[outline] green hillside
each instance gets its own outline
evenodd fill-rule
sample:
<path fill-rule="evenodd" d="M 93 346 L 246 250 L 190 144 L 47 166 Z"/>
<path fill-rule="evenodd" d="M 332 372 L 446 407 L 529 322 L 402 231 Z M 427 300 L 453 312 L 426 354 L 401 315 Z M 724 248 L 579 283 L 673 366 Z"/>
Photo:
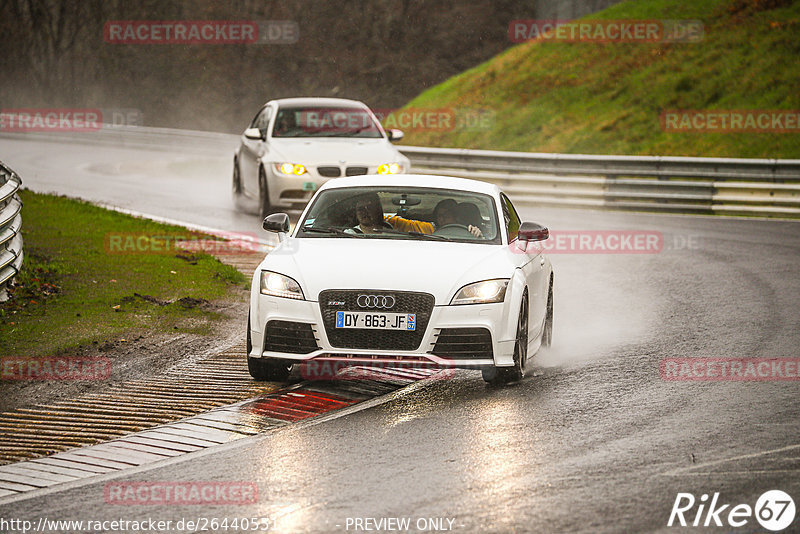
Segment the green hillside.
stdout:
<path fill-rule="evenodd" d="M 788 133 L 760 132 L 746 133 L 664 132 L 660 119 L 661 112 L 673 110 L 800 110 L 800 0 L 631 0 L 581 20 L 605 19 L 648 20 L 700 19 L 704 25 L 705 37 L 697 42 L 605 42 L 530 41 L 514 46 L 491 60 L 426 91 L 405 107 L 417 109 L 489 110 L 491 117 L 478 127 L 454 129 L 409 129 L 404 144 L 410 145 L 566 153 L 800 158 L 800 128 Z"/>

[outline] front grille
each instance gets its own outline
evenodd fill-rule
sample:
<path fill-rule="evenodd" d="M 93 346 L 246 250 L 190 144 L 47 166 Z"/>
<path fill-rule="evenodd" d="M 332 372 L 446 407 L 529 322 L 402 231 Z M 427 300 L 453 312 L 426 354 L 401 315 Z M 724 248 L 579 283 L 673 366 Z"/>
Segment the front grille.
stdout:
<path fill-rule="evenodd" d="M 276 320 L 267 322 L 265 333 L 265 350 L 268 351 L 301 354 L 307 354 L 319 349 L 311 324 Z"/>
<path fill-rule="evenodd" d="M 491 334 L 487 328 L 443 328 L 440 332 L 434 347 L 431 353 L 437 356 L 452 359 L 493 359 L 493 354 Z"/>
<path fill-rule="evenodd" d="M 368 167 L 354 166 L 352 167 L 347 167 L 346 172 L 346 176 L 364 175 L 368 173 Z"/>
<path fill-rule="evenodd" d="M 318 172 L 321 176 L 326 177 L 333 178 L 341 176 L 341 170 L 339 167 L 331 166 L 321 166 L 317 168 Z"/>
<path fill-rule="evenodd" d="M 326 290 L 319 294 L 319 304 L 325 329 L 331 345 L 338 348 L 389 350 L 416 350 L 420 345 L 431 316 L 435 300 L 433 295 L 426 293 L 380 290 Z M 335 329 L 335 316 L 337 311 L 368 311 L 358 306 L 356 302 L 357 297 L 362 294 L 375 295 L 393 295 L 396 300 L 395 305 L 385 312 L 398 313 L 415 313 L 417 322 L 415 331 L 368 330 L 364 329 Z"/>

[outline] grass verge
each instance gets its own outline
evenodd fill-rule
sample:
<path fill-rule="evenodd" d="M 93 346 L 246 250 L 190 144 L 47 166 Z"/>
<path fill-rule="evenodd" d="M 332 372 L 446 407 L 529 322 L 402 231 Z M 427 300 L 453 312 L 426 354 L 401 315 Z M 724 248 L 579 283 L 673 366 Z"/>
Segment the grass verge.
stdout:
<path fill-rule="evenodd" d="M 189 236 L 196 238 L 200 235 L 182 228 L 158 223 L 103 209 L 82 201 L 23 190 L 20 194 L 23 201 L 23 230 L 25 262 L 8 302 L 0 304 L 0 356 L 35 356 L 59 354 L 77 348 L 124 340 L 147 331 L 208 334 L 224 303 L 242 299 L 246 279 L 239 271 L 204 253 L 185 252 L 164 246 L 164 237 Z M 158 235 L 160 249 L 141 239 Z M 115 238 L 121 240 L 123 247 L 112 246 Z M 123 243 L 137 243 L 134 252 Z"/>

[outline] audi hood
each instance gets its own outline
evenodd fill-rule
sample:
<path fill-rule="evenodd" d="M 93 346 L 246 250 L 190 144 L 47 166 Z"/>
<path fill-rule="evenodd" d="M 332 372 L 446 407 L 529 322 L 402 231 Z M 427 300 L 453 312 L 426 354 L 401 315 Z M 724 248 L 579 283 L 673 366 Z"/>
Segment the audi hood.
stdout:
<path fill-rule="evenodd" d="M 259 269 L 277 272 L 294 278 L 301 286 L 306 300 L 317 302 L 319 293 L 326 289 L 377 289 L 427 292 L 435 296 L 436 305 L 448 304 L 457 290 L 466 284 L 494 278 L 511 278 L 515 267 L 513 253 L 504 245 L 479 244 L 397 239 L 352 238 L 288 238 L 266 256 Z"/>

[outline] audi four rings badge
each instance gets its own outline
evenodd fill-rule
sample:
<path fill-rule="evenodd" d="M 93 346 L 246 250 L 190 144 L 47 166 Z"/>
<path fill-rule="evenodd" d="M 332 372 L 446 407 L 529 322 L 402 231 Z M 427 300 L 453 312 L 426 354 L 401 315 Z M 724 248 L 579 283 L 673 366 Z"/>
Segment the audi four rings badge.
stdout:
<path fill-rule="evenodd" d="M 365 295 L 363 294 L 358 296 L 357 301 L 358 306 L 362 308 L 372 308 L 391 309 L 396 303 L 395 297 L 391 295 Z"/>

